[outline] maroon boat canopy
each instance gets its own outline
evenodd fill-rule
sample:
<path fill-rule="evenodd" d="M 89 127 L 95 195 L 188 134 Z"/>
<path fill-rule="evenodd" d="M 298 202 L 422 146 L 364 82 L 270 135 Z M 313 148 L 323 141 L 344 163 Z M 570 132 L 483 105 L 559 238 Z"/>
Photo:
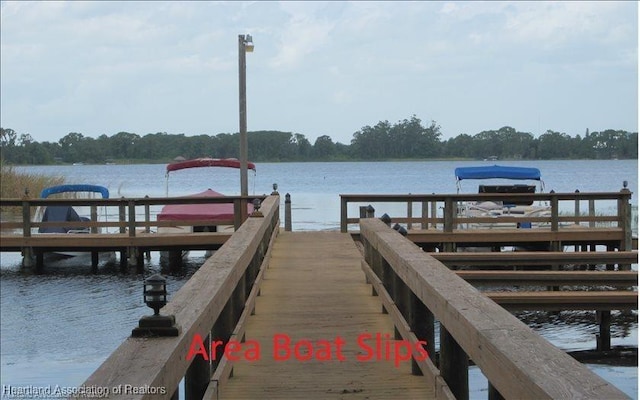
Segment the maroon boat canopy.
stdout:
<path fill-rule="evenodd" d="M 240 161 L 232 158 L 226 159 L 200 158 L 171 163 L 167 165 L 166 170 L 167 174 L 170 172 L 188 168 L 207 167 L 216 167 L 241 168 Z M 255 163 L 247 162 L 247 168 L 256 171 Z"/>

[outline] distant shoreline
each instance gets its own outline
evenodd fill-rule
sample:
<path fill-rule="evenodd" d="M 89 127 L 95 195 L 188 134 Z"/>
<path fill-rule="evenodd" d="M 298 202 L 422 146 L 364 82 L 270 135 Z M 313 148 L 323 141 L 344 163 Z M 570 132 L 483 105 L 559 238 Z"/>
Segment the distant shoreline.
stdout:
<path fill-rule="evenodd" d="M 414 162 L 465 161 L 488 162 L 499 163 L 504 162 L 535 161 L 607 161 L 630 160 L 639 160 L 636 158 L 618 158 L 608 159 L 586 158 L 534 159 L 500 159 L 496 160 L 463 158 L 435 158 L 423 159 L 425 158 L 413 159 L 406 158 L 400 159 L 351 159 L 347 160 L 343 159 L 337 160 L 305 160 L 289 161 L 271 160 L 251 161 L 257 163 L 316 163 L 339 162 Z M 172 162 L 172 160 L 115 160 L 105 163 L 92 163 L 88 162 L 78 163 L 65 163 L 35 164 L 23 164 L 5 163 L 5 165 L 18 166 L 80 166 L 103 165 L 134 165 L 157 164 L 167 164 Z"/>

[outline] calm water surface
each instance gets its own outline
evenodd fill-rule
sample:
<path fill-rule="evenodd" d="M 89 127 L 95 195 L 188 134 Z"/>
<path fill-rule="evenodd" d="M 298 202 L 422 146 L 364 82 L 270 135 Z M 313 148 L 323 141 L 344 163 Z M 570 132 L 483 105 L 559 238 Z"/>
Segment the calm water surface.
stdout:
<path fill-rule="evenodd" d="M 145 276 L 162 270 L 156 253 L 146 262 L 144 275 L 118 272 L 116 265 L 103 264 L 96 275 L 88 274 L 90 259 L 83 264 L 58 264 L 47 268 L 45 274 L 39 275 L 20 269 L 20 254 L 5 253 L 0 260 L 0 369 L 2 385 L 50 385 L 79 386 L 131 332 L 140 317 L 152 311 L 142 304 L 142 282 Z M 257 165 L 257 173 L 249 175 L 249 191 L 256 194 L 271 193 L 273 183 L 278 183 L 280 194 L 291 193 L 294 230 L 339 229 L 340 207 L 339 194 L 372 193 L 412 193 L 417 194 L 456 193 L 453 171 L 456 167 L 489 164 L 485 162 L 443 162 L 315 163 L 265 163 Z M 629 181 L 629 188 L 634 194 L 631 202 L 637 206 L 638 160 L 610 160 L 606 161 L 577 161 L 505 162 L 500 164 L 538 167 L 541 171 L 546 191 L 566 192 L 581 191 L 620 191 L 624 180 Z M 91 183 L 108 186 L 112 197 L 164 196 L 167 190 L 164 165 L 86 165 L 77 166 L 18 167 L 26 172 L 65 177 L 68 183 Z M 532 322 L 534 329 L 558 346 L 568 351 L 594 348 L 596 328 L 592 314 L 570 315 L 565 318 L 563 313 L 556 319 Z M 169 179 L 169 195 L 186 195 L 210 188 L 229 195 L 239 194 L 238 170 L 201 169 L 174 172 Z M 638 398 L 637 367 L 589 366 L 595 371 L 634 398 Z M 612 332 L 612 345 L 637 345 L 637 313 L 615 323 Z M 181 276 L 168 276 L 168 291 L 174 294 L 205 259 L 202 253 L 191 256 Z M 478 369 L 471 369 L 472 398 L 486 398 L 486 383 Z M 477 184 L 463 181 L 462 191 L 474 192 Z M 389 205 L 374 205 L 378 215 L 391 210 Z M 350 216 L 358 212 L 350 209 Z"/>

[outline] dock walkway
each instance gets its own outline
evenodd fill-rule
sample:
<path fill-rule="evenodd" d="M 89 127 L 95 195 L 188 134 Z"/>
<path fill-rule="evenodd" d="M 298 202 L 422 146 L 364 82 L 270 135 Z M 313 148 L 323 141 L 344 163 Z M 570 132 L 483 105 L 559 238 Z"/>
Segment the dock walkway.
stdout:
<path fill-rule="evenodd" d="M 385 360 L 385 342 L 382 343 L 381 361 L 373 354 L 370 361 L 358 361 L 358 355 L 365 357 L 372 354 L 358 344 L 358 336 L 371 334 L 372 338 L 364 342 L 375 352 L 376 333 L 389 342 L 393 353 L 393 324 L 388 315 L 382 313 L 380 300 L 372 295 L 361 268 L 361 255 L 349 234 L 336 232 L 282 232 L 275 242 L 270 263 L 261 286 L 260 296 L 256 299 L 255 314 L 248 318 L 245 339 L 260 342 L 260 359 L 254 362 L 242 359 L 234 364 L 233 376 L 220 388 L 219 399 L 315 399 L 347 399 L 434 398 L 433 388 L 429 388 L 424 377 L 412 375 L 410 362 L 404 361 L 395 368 L 393 354 L 388 353 L 390 360 Z M 274 338 L 290 338 L 291 359 L 282 361 L 274 360 Z M 308 339 L 315 348 L 309 361 L 296 360 L 293 343 Z M 345 341 L 341 351 L 344 361 L 337 360 L 336 337 Z M 322 361 L 327 355 L 328 342 L 331 346 L 330 360 Z M 301 345 L 300 357 L 305 358 L 306 345 Z M 283 349 L 279 356 L 286 357 Z"/>

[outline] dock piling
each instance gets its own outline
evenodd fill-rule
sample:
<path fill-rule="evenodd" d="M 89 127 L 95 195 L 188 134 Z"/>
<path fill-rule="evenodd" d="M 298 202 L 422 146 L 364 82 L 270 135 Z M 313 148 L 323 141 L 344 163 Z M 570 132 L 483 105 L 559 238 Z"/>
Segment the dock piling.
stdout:
<path fill-rule="evenodd" d="M 291 217 L 291 195 L 288 193 L 286 193 L 285 198 L 285 231 L 289 232 L 292 231 Z"/>

